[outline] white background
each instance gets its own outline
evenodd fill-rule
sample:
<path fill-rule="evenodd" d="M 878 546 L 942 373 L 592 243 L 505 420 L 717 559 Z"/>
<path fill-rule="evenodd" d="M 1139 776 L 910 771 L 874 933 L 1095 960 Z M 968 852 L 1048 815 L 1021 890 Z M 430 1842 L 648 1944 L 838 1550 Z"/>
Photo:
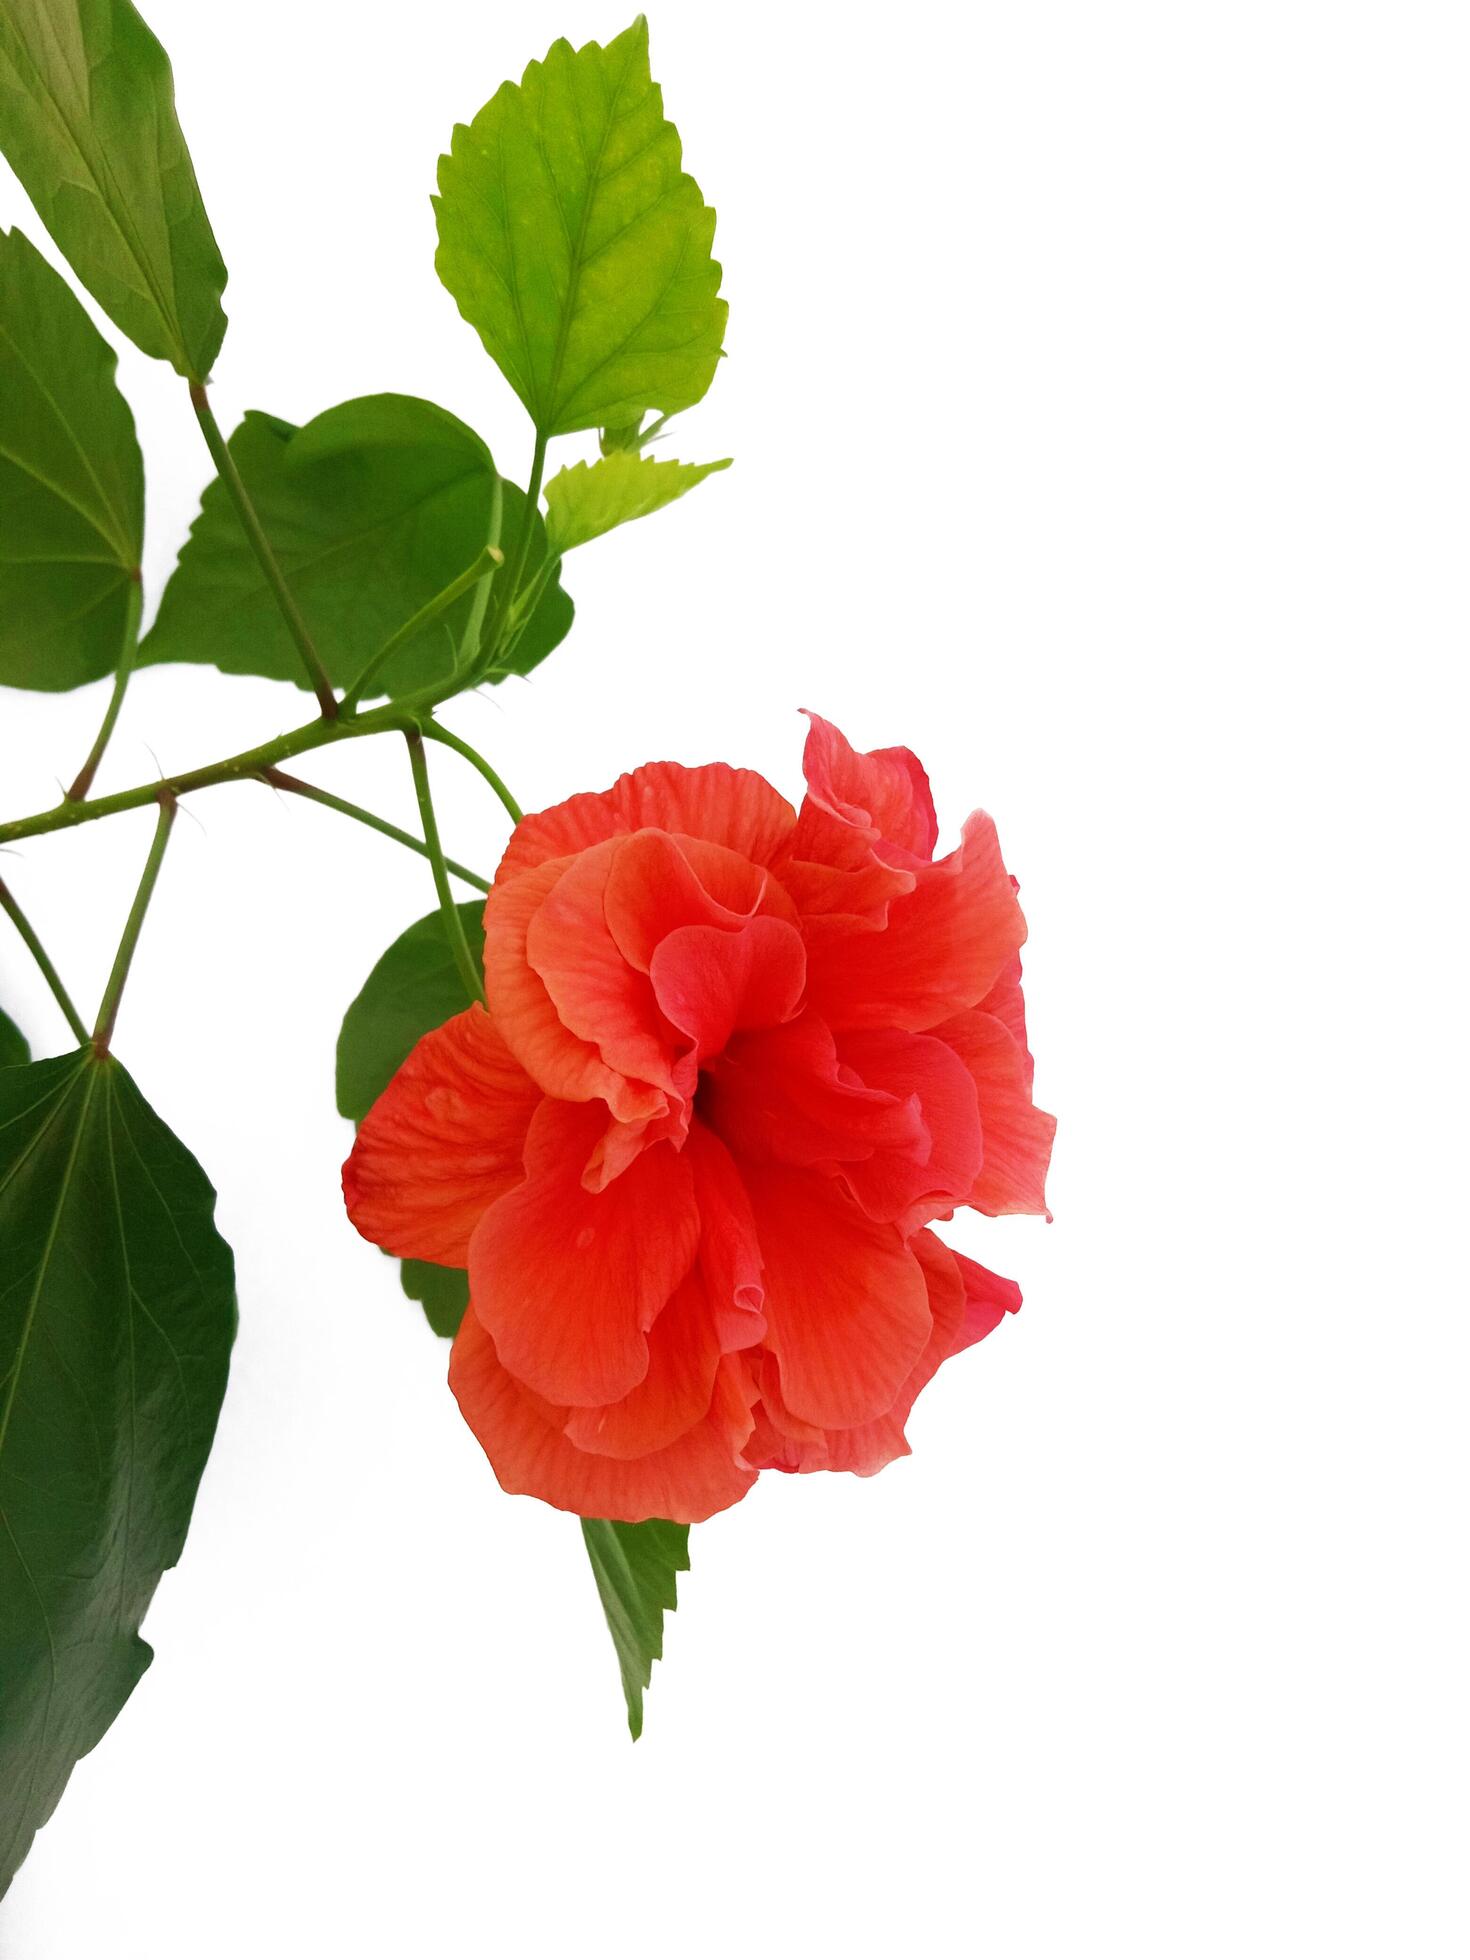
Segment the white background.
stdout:
<path fill-rule="evenodd" d="M 426 867 L 374 835 L 248 785 L 200 794 L 179 823 L 120 1023 L 119 1052 L 216 1181 L 243 1304 L 232 1386 L 186 1554 L 147 1621 L 158 1660 L 44 1832 L 0 1915 L 4 1960 L 623 1955 L 1461 1956 L 1466 1950 L 1465 1452 L 1463 774 L 1469 314 L 1464 14 L 1452 5 L 740 5 L 661 0 L 652 18 L 654 67 L 720 225 L 730 359 L 663 453 L 738 460 L 681 506 L 577 554 L 575 635 L 535 678 L 459 704 L 449 717 L 536 807 L 651 757 L 727 758 L 799 788 L 800 705 L 819 707 L 863 746 L 909 742 L 930 767 L 947 838 L 975 803 L 994 812 L 1032 923 L 1027 975 L 1041 1100 L 1059 1113 L 1054 1223 L 970 1220 L 959 1242 L 1024 1285 L 1025 1311 L 928 1390 L 910 1429 L 916 1453 L 875 1480 L 767 1478 L 740 1508 L 702 1528 L 636 1749 L 574 1522 L 499 1490 L 443 1387 L 445 1353 L 341 1214 L 331 1068 L 338 1019 L 383 945 L 433 903 Z M 299 420 L 359 392 L 422 392 L 475 423 L 521 474 L 529 446 L 517 406 L 433 276 L 429 188 L 450 129 L 556 35 L 607 38 L 624 16 L 585 2 L 153 1 L 208 206 L 232 273 L 216 403 L 227 426 L 249 405 Z M 4 868 L 87 1008 L 98 994 L 152 825 L 145 813 L 23 846 Z M 143 672 L 105 767 L 110 788 L 203 761 L 305 719 L 305 696 L 199 669 Z M 124 347 L 121 368 L 147 443 L 154 602 L 209 470 L 180 383 Z M 73 698 L 0 696 L 5 815 L 49 803 L 78 765 L 104 705 L 101 685 Z M 302 764 L 302 772 L 411 823 L 405 756 L 391 739 Z M 435 754 L 440 809 L 456 853 L 492 870 L 506 824 L 472 772 Z M 66 1037 L 11 937 L 0 939 L 4 995 L 44 1052 Z M 0 219 L 39 230 L 11 179 L 0 177 Z"/>

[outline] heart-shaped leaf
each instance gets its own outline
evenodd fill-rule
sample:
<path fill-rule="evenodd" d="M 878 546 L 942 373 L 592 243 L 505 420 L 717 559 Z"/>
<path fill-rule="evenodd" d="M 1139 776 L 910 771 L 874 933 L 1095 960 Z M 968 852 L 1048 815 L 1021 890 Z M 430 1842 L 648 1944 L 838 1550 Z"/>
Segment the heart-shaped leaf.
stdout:
<path fill-rule="evenodd" d="M 214 1193 L 199 1166 L 148 1105 L 120 1063 L 85 1050 L 0 1073 L 0 1892 L 58 1801 L 72 1768 L 102 1737 L 153 1656 L 138 1631 L 159 1578 L 180 1556 L 223 1395 L 235 1325 L 234 1260 L 213 1225 Z"/>
<path fill-rule="evenodd" d="M 0 147 L 72 269 L 116 324 L 146 354 L 168 360 L 183 375 L 206 381 L 227 326 L 220 302 L 227 277 L 175 113 L 171 67 L 163 49 L 128 0 L 5 0 L 0 7 Z"/>
<path fill-rule="evenodd" d="M 626 450 L 615 450 L 592 464 L 580 462 L 559 472 L 546 484 L 547 530 L 552 551 L 560 555 L 627 522 L 643 517 L 679 498 L 711 474 L 729 468 L 731 459 L 696 465 L 671 460 L 660 461 Z"/>
<path fill-rule="evenodd" d="M 127 630 L 129 585 L 138 578 L 143 536 L 143 466 L 131 412 L 115 381 L 116 357 L 65 283 L 19 231 L 0 232 L 0 684 L 60 691 L 103 676 L 117 664 Z"/>
<path fill-rule="evenodd" d="M 728 311 L 711 251 L 716 217 L 683 167 L 678 130 L 664 118 L 661 89 L 650 78 L 647 23 L 641 18 L 605 47 L 593 42 L 576 51 L 562 39 L 516 83 L 505 83 L 469 126 L 458 126 L 438 176 L 439 275 L 545 436 L 637 420 L 649 407 L 671 412 L 695 404 L 709 388 L 719 358 Z"/>
<path fill-rule="evenodd" d="M 418 398 L 389 394 L 359 398 L 327 410 L 300 429 L 258 411 L 249 412 L 230 439 L 230 449 L 333 684 L 348 687 L 395 631 L 438 595 L 481 554 L 489 536 L 495 475 L 491 456 L 477 435 L 448 412 Z M 223 484 L 217 478 L 204 492 L 201 508 L 140 654 L 141 662 L 188 661 L 308 685 L 297 651 Z M 445 679 L 454 668 L 473 601 L 468 593 L 396 651 L 368 692 L 397 695 Z M 510 662 L 494 673 L 527 672 L 559 643 L 571 626 L 572 602 L 554 581 L 542 597 Z M 502 535 L 515 538 L 525 507 L 524 493 L 506 483 Z M 546 555 L 544 529 L 538 516 L 533 527 L 533 566 Z"/>

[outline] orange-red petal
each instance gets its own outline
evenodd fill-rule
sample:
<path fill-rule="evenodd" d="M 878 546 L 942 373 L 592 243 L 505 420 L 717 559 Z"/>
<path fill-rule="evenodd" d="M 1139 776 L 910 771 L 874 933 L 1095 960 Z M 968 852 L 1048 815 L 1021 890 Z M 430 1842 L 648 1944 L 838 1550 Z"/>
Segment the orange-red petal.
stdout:
<path fill-rule="evenodd" d="M 557 1424 L 555 1414 L 521 1389 L 499 1360 L 493 1339 L 473 1312 L 466 1315 L 451 1354 L 449 1380 L 465 1419 L 483 1447 L 503 1488 L 511 1494 L 528 1494 L 574 1514 L 632 1522 L 661 1517 L 680 1523 L 697 1523 L 739 1501 L 755 1481 L 755 1472 L 739 1460 L 730 1437 L 728 1418 L 713 1413 L 665 1447 L 629 1461 L 578 1449 Z"/>
<path fill-rule="evenodd" d="M 489 1013 L 473 1006 L 421 1039 L 368 1113 L 342 1173 L 348 1215 L 362 1235 L 396 1255 L 450 1265 L 465 1265 L 470 1237 L 487 1208 L 522 1179 L 525 1135 L 542 1094 L 508 1049 Z"/>
<path fill-rule="evenodd" d="M 575 861 L 563 858 L 541 862 L 521 876 L 492 890 L 486 907 L 485 977 L 496 1020 L 516 1058 L 548 1095 L 573 1102 L 602 1098 L 620 1121 L 639 1123 L 666 1113 L 669 1101 L 662 1091 L 645 1083 L 632 1081 L 607 1064 L 593 1043 L 573 1033 L 563 1023 L 544 980 L 529 962 L 527 947 L 533 921 Z"/>
<path fill-rule="evenodd" d="M 760 864 L 770 864 L 787 841 L 796 821 L 790 804 L 759 774 L 720 763 L 691 769 L 672 762 L 656 762 L 627 773 L 605 792 L 579 794 L 545 811 L 529 815 L 516 827 L 496 875 L 497 886 L 548 860 L 572 854 L 608 838 L 648 827 L 708 839 Z"/>
<path fill-rule="evenodd" d="M 742 1165 L 764 1260 L 766 1344 L 779 1360 L 784 1400 L 793 1414 L 820 1428 L 843 1428 L 869 1421 L 891 1407 L 929 1339 L 932 1323 L 923 1271 L 895 1228 L 871 1220 L 837 1182 L 819 1174 L 771 1165 Z"/>
<path fill-rule="evenodd" d="M 1044 1188 L 1055 1129 L 1055 1119 L 1032 1104 L 1030 1058 L 1014 1033 L 996 1016 L 977 1008 L 941 1024 L 933 1032 L 954 1050 L 973 1080 L 977 1092 L 983 1140 L 983 1160 L 967 1201 L 990 1216 L 1018 1213 L 1049 1215 Z"/>
<path fill-rule="evenodd" d="M 516 1378 L 552 1403 L 590 1407 L 616 1402 L 644 1378 L 650 1361 L 646 1333 L 690 1269 L 698 1246 L 699 1220 L 688 1163 L 667 1142 L 650 1147 L 600 1193 L 586 1190 L 582 1175 L 606 1119 L 597 1105 L 564 1104 L 546 1100 L 533 1118 L 525 1146 L 526 1180 L 488 1209 L 469 1244 L 471 1307 L 493 1336 L 502 1362 Z"/>
<path fill-rule="evenodd" d="M 813 932 L 808 934 L 808 997 L 811 1007 L 835 1029 L 895 1027 L 918 1033 L 980 1002 L 1024 941 L 1025 925 L 991 820 L 978 813 L 966 823 L 961 847 L 938 864 L 922 866 L 913 891 L 892 901 L 883 928 Z"/>
<path fill-rule="evenodd" d="M 678 1287 L 648 1332 L 649 1365 L 646 1376 L 619 1402 L 599 1408 L 570 1408 L 563 1432 L 579 1449 L 622 1459 L 640 1457 L 667 1446 L 708 1415 L 721 1354 L 714 1313 L 702 1272 L 697 1265 Z"/>

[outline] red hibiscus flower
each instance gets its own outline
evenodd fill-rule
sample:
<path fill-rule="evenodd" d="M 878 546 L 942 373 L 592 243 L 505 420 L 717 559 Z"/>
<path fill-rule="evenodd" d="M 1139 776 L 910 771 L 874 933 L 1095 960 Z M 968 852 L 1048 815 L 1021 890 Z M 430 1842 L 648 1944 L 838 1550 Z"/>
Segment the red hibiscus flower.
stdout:
<path fill-rule="evenodd" d="M 656 762 L 520 823 L 503 857 L 485 912 L 487 1009 L 472 1007 L 420 1042 L 364 1122 L 343 1179 L 356 1228 L 391 1253 L 468 1268 L 472 1304 L 452 1350 L 450 1385 L 503 1486 L 586 1516 L 697 1522 L 741 1499 L 763 1469 L 875 1471 L 907 1450 L 903 1427 L 916 1396 L 942 1363 L 1019 1306 L 1019 1290 L 946 1246 L 928 1227 L 966 1204 L 987 1213 L 1046 1212 L 1043 1188 L 1054 1122 L 1033 1106 L 1018 958 L 1026 926 L 989 817 L 972 816 L 957 850 L 935 863 L 936 821 L 926 773 L 906 749 L 856 754 L 835 728 L 813 716 L 805 754 L 807 793 L 799 814 L 757 773 Z"/>

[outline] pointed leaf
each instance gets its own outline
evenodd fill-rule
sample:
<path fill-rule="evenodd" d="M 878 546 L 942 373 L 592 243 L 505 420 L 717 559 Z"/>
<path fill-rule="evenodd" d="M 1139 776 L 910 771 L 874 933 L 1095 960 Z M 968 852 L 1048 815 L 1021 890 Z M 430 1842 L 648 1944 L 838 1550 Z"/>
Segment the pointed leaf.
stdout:
<path fill-rule="evenodd" d="M 337 1049 L 336 1084 L 338 1112 L 356 1124 L 361 1122 L 419 1039 L 466 1007 L 465 986 L 437 909 L 408 928 L 382 956 L 344 1018 Z M 422 1304 L 428 1322 L 437 1334 L 453 1337 L 468 1303 L 468 1281 L 465 1272 L 415 1260 L 401 1261 L 401 1281 L 408 1297 Z M 473 958 L 482 961 L 484 899 L 467 902 L 458 908 Z"/>
<path fill-rule="evenodd" d="M 29 1045 L 21 1031 L 4 1012 L 0 1009 L 0 1069 L 23 1066 L 30 1058 Z"/>
<path fill-rule="evenodd" d="M 469 127 L 458 126 L 438 176 L 439 275 L 545 436 L 636 420 L 647 408 L 676 411 L 703 398 L 719 358 L 728 308 L 718 296 L 720 268 L 711 255 L 715 218 L 683 167 L 679 133 L 664 117 L 661 91 L 650 77 L 647 26 L 642 17 L 604 48 L 594 42 L 574 51 L 564 39 L 527 68 L 520 84 L 505 83 Z"/>
<path fill-rule="evenodd" d="M 0 7 L 0 147 L 77 276 L 123 332 L 146 354 L 170 361 L 180 373 L 204 382 L 219 351 L 227 323 L 219 302 L 227 279 L 174 110 L 172 71 L 164 51 L 128 0 L 4 0 Z"/>
<path fill-rule="evenodd" d="M 598 1519 L 582 1519 L 582 1530 L 593 1572 L 618 1659 L 632 1738 L 638 1740 L 643 1727 L 643 1694 L 650 1684 L 653 1661 L 662 1658 L 663 1616 L 677 1607 L 676 1573 L 689 1570 L 688 1526 L 657 1519 L 635 1524 Z"/>
<path fill-rule="evenodd" d="M 300 429 L 256 410 L 246 414 L 229 446 L 333 683 L 345 688 L 393 633 L 470 565 L 488 542 L 495 468 L 481 439 L 448 412 L 417 398 L 388 394 L 355 399 L 327 410 Z M 208 488 L 139 660 L 209 662 L 230 673 L 252 673 L 307 686 L 302 664 L 224 486 L 216 479 Z M 468 593 L 393 655 L 370 692 L 398 694 L 433 683 L 452 671 L 473 600 Z M 571 624 L 572 604 L 558 585 L 551 586 L 533 616 L 515 670 L 522 671 L 557 645 Z M 525 502 L 523 492 L 506 483 L 502 535 L 514 536 Z M 539 552 L 546 550 L 538 518 Z"/>
<path fill-rule="evenodd" d="M 650 514 L 682 496 L 711 474 L 729 468 L 731 458 L 700 465 L 650 459 L 629 450 L 619 450 L 592 464 L 583 462 L 562 470 L 546 484 L 547 526 L 551 549 L 559 555 L 620 525 Z"/>
<path fill-rule="evenodd" d="M 103 1736 L 153 1656 L 138 1630 L 161 1574 L 179 1558 L 221 1404 L 235 1324 L 234 1261 L 213 1225 L 214 1193 L 197 1163 L 149 1107 L 122 1066 L 88 1050 L 0 1072 L 0 1892 L 59 1799 L 73 1765 Z"/>
<path fill-rule="evenodd" d="M 130 409 L 115 383 L 116 357 L 66 284 L 19 231 L 0 232 L 0 684 L 59 691 L 102 676 L 116 665 L 125 636 L 129 584 L 138 577 L 143 531 L 143 466 Z"/>

